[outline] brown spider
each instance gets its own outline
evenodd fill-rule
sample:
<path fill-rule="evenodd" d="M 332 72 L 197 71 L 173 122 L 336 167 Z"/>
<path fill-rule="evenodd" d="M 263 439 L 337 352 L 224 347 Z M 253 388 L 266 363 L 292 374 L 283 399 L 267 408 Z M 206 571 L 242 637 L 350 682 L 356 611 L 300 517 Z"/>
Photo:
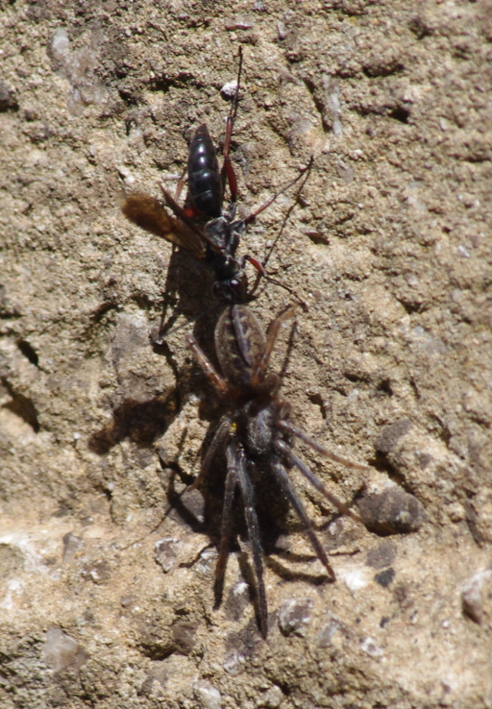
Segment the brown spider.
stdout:
<path fill-rule="evenodd" d="M 215 586 L 216 597 L 220 600 L 228 554 L 228 546 L 232 528 L 234 496 L 237 486 L 242 496 L 256 579 L 260 632 L 265 639 L 268 631 L 268 613 L 263 574 L 262 549 L 252 481 L 250 475 L 251 468 L 261 468 L 263 472 L 269 470 L 301 520 L 314 550 L 330 576 L 335 581 L 335 574 L 287 471 L 294 466 L 341 512 L 360 522 L 359 517 L 328 491 L 321 482 L 292 450 L 291 439 L 297 437 L 317 451 L 336 462 L 365 471 L 365 466 L 358 465 L 326 450 L 301 430 L 289 422 L 290 404 L 278 397 L 280 376 L 266 373 L 274 345 L 283 323 L 294 315 L 295 305 L 280 315 L 269 325 L 266 337 L 260 324 L 250 309 L 243 304 L 226 307 L 215 328 L 215 346 L 221 374 L 215 369 L 191 334 L 187 342 L 196 359 L 223 400 L 228 404 L 228 411 L 222 416 L 212 441 L 203 459 L 199 475 L 189 490 L 195 489 L 206 474 L 219 451 L 225 449 L 227 468 Z"/>

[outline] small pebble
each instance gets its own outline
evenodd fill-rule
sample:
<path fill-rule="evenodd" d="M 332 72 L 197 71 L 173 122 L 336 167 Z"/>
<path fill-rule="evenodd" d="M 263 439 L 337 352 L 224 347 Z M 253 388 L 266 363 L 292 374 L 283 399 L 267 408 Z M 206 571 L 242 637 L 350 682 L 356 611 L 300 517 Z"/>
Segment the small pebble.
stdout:
<path fill-rule="evenodd" d="M 279 611 L 279 626 L 282 633 L 287 636 L 293 634 L 302 637 L 306 635 L 308 625 L 311 619 L 313 602 L 310 598 L 304 599 L 289 599 L 283 603 Z"/>

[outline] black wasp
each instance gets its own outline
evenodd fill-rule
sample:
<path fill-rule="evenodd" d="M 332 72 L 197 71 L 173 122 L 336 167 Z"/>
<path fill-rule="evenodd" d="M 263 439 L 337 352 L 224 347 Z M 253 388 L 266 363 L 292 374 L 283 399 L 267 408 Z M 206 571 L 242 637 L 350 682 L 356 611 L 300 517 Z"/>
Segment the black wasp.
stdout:
<path fill-rule="evenodd" d="M 353 463 L 326 450 L 314 440 L 290 422 L 290 405 L 278 396 L 281 381 L 278 375 L 267 372 L 270 358 L 281 327 L 294 314 L 295 306 L 291 307 L 272 322 L 265 337 L 262 327 L 247 305 L 236 304 L 225 308 L 218 321 L 215 330 L 215 349 L 220 368 L 220 374 L 204 353 L 192 335 L 188 336 L 188 345 L 224 403 L 225 412 L 221 417 L 210 445 L 203 458 L 199 475 L 189 490 L 194 489 L 208 472 L 216 456 L 224 452 L 227 468 L 215 586 L 216 601 L 220 602 L 233 522 L 233 506 L 236 489 L 240 491 L 251 548 L 256 581 L 260 632 L 266 638 L 268 630 L 268 611 L 263 575 L 262 546 L 255 504 L 254 481 L 258 475 L 271 475 L 295 510 L 305 529 L 315 553 L 326 569 L 331 579 L 335 581 L 335 574 L 302 503 L 288 474 L 288 470 L 295 467 L 341 512 L 360 522 L 359 517 L 327 490 L 323 484 L 293 451 L 292 440 L 298 438 L 318 452 L 341 464 L 361 470 L 368 470 L 365 466 Z"/>
<path fill-rule="evenodd" d="M 161 186 L 164 202 L 173 215 L 168 213 L 159 200 L 147 194 L 135 192 L 126 196 L 122 210 L 127 219 L 141 228 L 182 248 L 204 262 L 212 271 L 214 293 L 223 303 L 244 303 L 251 299 L 245 268 L 246 262 L 250 262 L 260 274 L 267 276 L 261 264 L 248 255 L 236 260 L 236 251 L 242 234 L 248 225 L 281 194 L 299 180 L 311 167 L 312 159 L 297 177 L 251 214 L 242 219 L 235 219 L 238 192 L 236 179 L 230 158 L 230 147 L 234 122 L 237 112 L 242 65 L 242 48 L 240 48 L 237 86 L 227 121 L 223 155 L 223 164 L 220 170 L 216 152 L 206 124 L 199 125 L 190 143 L 188 162 L 188 194 L 183 208 L 177 202 L 181 186 L 175 199 Z M 229 186 L 231 201 L 227 207 L 223 208 L 226 182 Z"/>

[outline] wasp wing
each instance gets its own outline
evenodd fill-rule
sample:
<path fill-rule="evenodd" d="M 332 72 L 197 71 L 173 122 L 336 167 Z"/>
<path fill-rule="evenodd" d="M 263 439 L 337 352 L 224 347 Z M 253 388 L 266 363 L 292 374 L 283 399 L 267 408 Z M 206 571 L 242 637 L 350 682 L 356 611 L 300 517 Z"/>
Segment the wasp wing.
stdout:
<path fill-rule="evenodd" d="M 161 237 L 187 251 L 200 260 L 205 257 L 205 240 L 198 229 L 192 229 L 180 219 L 176 219 L 168 214 L 160 202 L 149 194 L 135 192 L 125 196 L 122 206 L 122 212 L 128 220 L 151 234 Z"/>
<path fill-rule="evenodd" d="M 206 232 L 197 225 L 193 218 L 189 216 L 186 212 L 162 186 L 161 184 L 160 187 L 167 205 L 173 212 L 176 215 L 177 219 L 187 225 L 189 229 L 193 231 L 197 230 L 201 238 L 207 242 L 214 252 L 224 254 L 224 249 L 217 244 L 213 239 L 208 236 Z M 213 219 L 212 221 L 218 221 L 218 219 Z"/>

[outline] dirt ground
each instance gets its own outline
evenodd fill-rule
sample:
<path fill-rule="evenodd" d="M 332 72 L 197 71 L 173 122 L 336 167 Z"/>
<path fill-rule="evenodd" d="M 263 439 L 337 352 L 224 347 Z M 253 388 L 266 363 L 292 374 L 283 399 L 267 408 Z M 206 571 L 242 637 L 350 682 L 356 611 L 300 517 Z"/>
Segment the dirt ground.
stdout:
<path fill-rule="evenodd" d="M 332 0 L 137 1 L 2 0 L 0 30 L 1 220 L 0 317 L 0 704 L 3 709 L 65 707 L 72 709 L 219 708 L 475 709 L 492 706 L 492 249 L 491 245 L 492 133 L 492 2 Z M 294 422 L 328 448 L 368 467 L 367 473 L 332 464 L 301 444 L 297 451 L 332 492 L 361 510 L 366 526 L 339 516 L 295 471 L 291 472 L 338 577 L 331 584 L 295 517 L 267 482 L 257 496 L 264 541 L 270 628 L 267 641 L 258 634 L 248 545 L 239 502 L 237 536 L 231 547 L 222 604 L 216 608 L 213 590 L 224 468 L 220 455 L 209 481 L 198 491 L 181 495 L 196 474 L 222 408 L 184 342 L 190 331 L 213 359 L 214 300 L 209 274 L 199 261 L 125 221 L 119 206 L 122 192 L 137 189 L 159 196 L 159 183 L 173 191 L 185 167 L 190 135 L 204 121 L 220 149 L 229 107 L 227 84 L 236 79 L 238 47 L 244 51 L 244 74 L 232 149 L 242 215 L 252 211 L 315 157 L 312 173 L 293 209 L 268 264 L 268 271 L 305 301 L 293 328 L 283 330 L 271 367 L 283 373 L 282 395 L 292 403 Z M 265 211 L 244 237 L 238 252 L 263 260 L 294 200 L 292 190 Z M 263 282 L 251 307 L 264 327 L 293 300 L 287 289 Z M 153 347 L 149 335 L 161 318 L 181 328 Z"/>

